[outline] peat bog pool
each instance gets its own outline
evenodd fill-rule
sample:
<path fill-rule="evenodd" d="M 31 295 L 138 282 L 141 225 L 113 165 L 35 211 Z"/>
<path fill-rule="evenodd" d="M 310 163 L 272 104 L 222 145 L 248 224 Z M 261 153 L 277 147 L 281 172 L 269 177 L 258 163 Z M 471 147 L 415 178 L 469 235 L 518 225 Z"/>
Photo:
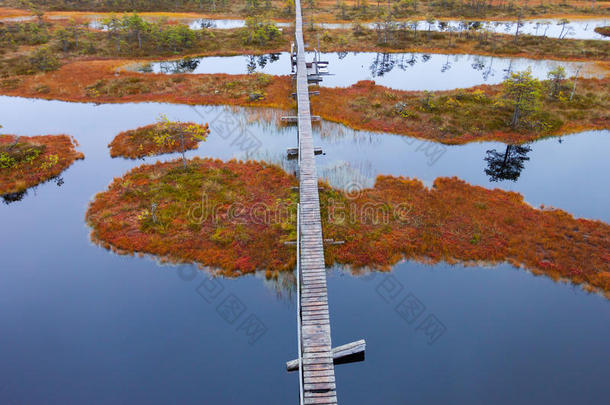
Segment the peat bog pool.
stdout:
<path fill-rule="evenodd" d="M 107 145 L 118 132 L 152 123 L 161 112 L 173 120 L 209 122 L 212 132 L 207 142 L 186 156 L 258 158 L 277 162 L 289 169 L 292 163 L 284 160 L 285 149 L 296 145 L 296 128 L 275 126 L 278 111 L 185 106 L 153 103 L 100 105 L 0 97 L 3 133 L 30 135 L 64 133 L 76 137 L 85 156 L 62 174 L 62 186 L 49 182 L 29 191 L 21 201 L 0 205 L 1 234 L 0 248 L 4 258 L 0 273 L 0 362 L 12 365 L 1 369 L 0 397 L 7 403 L 232 403 L 271 404 L 295 401 L 298 381 L 284 370 L 284 361 L 296 357 L 295 314 L 291 277 L 272 282 L 258 276 L 214 280 L 216 295 L 210 295 L 202 284 L 207 276 L 192 266 L 162 266 L 150 259 L 115 255 L 91 243 L 84 217 L 89 200 L 117 177 L 143 162 L 110 158 Z M 368 340 L 365 362 L 337 367 L 338 395 L 345 404 L 375 404 L 473 402 L 514 403 L 591 403 L 608 396 L 610 309 L 605 298 L 503 264 L 492 268 L 421 264 L 403 261 L 390 272 L 353 276 L 347 269 L 332 269 L 328 281 L 334 345 L 362 338 Z M 356 131 L 325 121 L 316 128 L 314 143 L 328 153 L 317 158 L 319 175 L 340 187 L 353 182 L 367 185 L 379 174 L 411 176 L 430 182 L 439 176 L 456 176 L 474 184 L 518 191 L 533 205 L 553 205 L 581 217 L 610 221 L 608 187 L 610 131 L 599 131 L 543 140 L 530 144 L 531 151 L 509 150 L 512 177 L 519 170 L 517 181 L 490 181 L 487 150 L 507 155 L 505 144 L 490 142 L 430 149 L 431 143 L 395 135 Z M 425 305 L 422 320 L 432 316 L 442 324 L 445 332 L 431 345 L 418 320 L 408 323 L 394 308 L 410 293 Z M 252 315 L 264 325 L 265 332 L 253 343 L 240 325 Z M 241 302 L 242 314 L 236 319 L 223 318 L 222 304 L 229 300 Z M 171 154 L 160 158 L 146 158 L 146 162 L 177 157 Z M 396 287 L 388 295 L 387 282 Z M 249 143 L 237 140 L 245 134 Z"/>
<path fill-rule="evenodd" d="M 595 28 L 610 25 L 610 20 L 603 18 L 581 18 L 569 21 L 565 25 L 560 19 L 534 19 L 522 20 L 518 28 L 520 35 L 545 36 L 551 38 L 610 40 L 610 39 L 596 32 Z M 515 35 L 517 28 L 517 21 L 504 21 L 448 20 L 436 21 L 430 25 L 427 21 L 419 20 L 416 25 L 417 31 L 444 31 L 485 30 L 496 33 Z M 235 29 L 245 27 L 246 23 L 244 19 L 186 18 L 177 18 L 178 22 L 188 25 L 190 29 L 197 30 L 206 28 L 217 29 Z M 322 29 L 349 29 L 353 28 L 353 23 L 316 23 L 315 26 Z M 95 14 L 90 14 L 88 26 L 93 29 L 104 30 L 101 17 Z M 4 22 L 22 22 L 35 20 L 36 16 L 19 16 L 0 19 Z M 50 15 L 49 20 L 65 20 L 69 18 L 61 15 Z M 276 22 L 277 27 L 289 27 L 293 23 Z M 372 29 L 376 28 L 376 23 L 364 23 L 363 26 Z M 404 22 L 409 29 L 413 29 L 414 21 Z M 145 20 L 155 21 L 155 18 L 144 16 Z"/>
<path fill-rule="evenodd" d="M 460 55 L 413 53 L 382 53 L 368 52 L 352 53 L 342 53 L 322 53 L 320 60 L 329 62 L 329 76 L 325 76 L 321 85 L 327 87 L 348 87 L 362 80 L 373 80 L 380 85 L 399 90 L 445 90 L 470 87 L 482 84 L 497 84 L 506 79 L 511 73 L 525 70 L 531 68 L 533 76 L 539 79 L 547 79 L 548 72 L 559 66 L 563 66 L 568 76 L 572 76 L 582 67 L 579 77 L 603 77 L 602 73 L 597 70 L 594 63 L 527 59 L 528 58 L 509 58 L 474 55 Z M 273 75 L 286 75 L 290 68 L 290 56 L 288 52 L 263 55 L 247 55 L 191 58 L 145 63 L 137 68 L 139 72 L 172 74 L 181 73 L 204 74 L 242 74 L 258 72 Z"/>
<path fill-rule="evenodd" d="M 564 25 L 557 19 L 537 19 L 533 20 L 523 20 L 519 27 L 519 33 L 536 36 L 546 36 L 552 38 L 589 39 L 606 40 L 609 39 L 596 32 L 594 28 L 608 25 L 608 19 L 583 19 L 573 20 Z M 425 21 L 417 21 L 417 31 L 430 31 L 464 30 L 479 30 L 484 29 L 492 32 L 513 35 L 517 32 L 517 21 L 470 21 L 445 20 L 437 21 L 430 25 Z M 187 21 L 191 29 L 213 28 L 218 29 L 230 29 L 241 28 L 245 26 L 245 20 L 235 19 L 197 19 Z M 354 25 L 349 23 L 319 23 L 315 26 L 324 29 L 350 29 Z M 375 28 L 375 23 L 364 23 L 367 28 Z M 287 27 L 291 23 L 276 23 L 281 27 Z"/>

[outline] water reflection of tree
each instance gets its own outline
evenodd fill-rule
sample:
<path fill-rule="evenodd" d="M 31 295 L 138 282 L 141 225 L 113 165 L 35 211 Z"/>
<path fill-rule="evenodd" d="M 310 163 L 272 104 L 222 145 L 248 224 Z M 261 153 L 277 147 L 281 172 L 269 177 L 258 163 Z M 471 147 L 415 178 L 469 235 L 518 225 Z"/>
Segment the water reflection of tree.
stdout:
<path fill-rule="evenodd" d="M 475 56 L 474 59 L 473 63 L 471 65 L 474 70 L 481 71 L 485 68 L 485 62 L 484 57 L 480 56 Z"/>
<path fill-rule="evenodd" d="M 493 65 L 494 57 L 492 57 L 491 56 L 489 65 L 488 67 L 482 74 L 483 79 L 487 82 L 490 76 L 494 76 L 494 73 L 492 69 Z"/>
<path fill-rule="evenodd" d="M 35 195 L 37 189 L 40 184 L 19 192 L 11 193 L 0 195 L 4 204 L 8 205 L 17 202 L 22 201 L 25 196 L 28 195 L 28 191 L 34 191 Z M 47 180 L 41 184 L 48 183 L 46 182 L 54 181 L 57 186 L 60 187 L 64 184 L 64 180 L 62 176 L 58 176 Z"/>
<path fill-rule="evenodd" d="M 449 70 L 450 70 L 452 66 L 449 57 L 450 59 L 450 55 L 447 55 L 447 59 L 445 64 L 443 64 L 441 68 L 441 72 L 444 73 Z"/>
<path fill-rule="evenodd" d="M 490 177 L 490 181 L 495 182 L 507 180 L 517 181 L 524 167 L 524 162 L 530 159 L 527 155 L 531 150 L 530 146 L 507 145 L 505 152 L 499 152 L 495 149 L 486 151 L 487 155 L 485 159 L 488 165 L 484 172 Z"/>
<path fill-rule="evenodd" d="M 247 56 L 247 63 L 246 65 L 248 74 L 254 73 L 258 68 L 263 69 L 270 63 L 274 63 L 280 59 L 280 54 L 276 53 L 274 53 L 267 55 L 251 55 Z"/>
<path fill-rule="evenodd" d="M 515 61 L 511 58 L 510 60 L 509 58 L 509 63 L 508 67 L 504 70 L 506 73 L 504 77 L 504 79 L 506 79 L 510 77 L 513 71 L 513 61 Z"/>
<path fill-rule="evenodd" d="M 267 278 L 264 274 L 264 272 L 257 273 L 257 277 L 262 277 L 264 285 L 270 290 L 274 292 L 278 300 L 288 303 L 294 302 L 293 298 L 296 291 L 296 280 L 295 273 L 286 271 L 282 271 L 277 273 L 273 278 Z"/>
<path fill-rule="evenodd" d="M 385 74 L 390 72 L 394 67 L 396 61 L 394 56 L 387 53 L 377 53 L 375 59 L 370 66 L 370 70 L 373 77 L 381 77 Z"/>
<path fill-rule="evenodd" d="M 168 74 L 187 73 L 191 73 L 195 71 L 200 63 L 202 59 L 194 58 L 186 58 L 181 60 L 175 61 L 168 61 L 160 63 L 160 72 L 163 73 Z"/>
<path fill-rule="evenodd" d="M 198 21 L 199 23 L 200 28 L 203 29 L 216 28 L 217 25 L 215 21 L 213 20 L 206 19 L 202 19 Z"/>
<path fill-rule="evenodd" d="M 8 205 L 12 203 L 20 201 L 24 198 L 27 193 L 27 191 L 21 191 L 23 192 L 11 193 L 10 193 L 2 195 L 2 199 L 4 203 L 4 204 Z"/>
<path fill-rule="evenodd" d="M 374 77 L 380 77 L 396 68 L 404 71 L 408 68 L 414 66 L 418 61 L 417 55 L 414 53 L 408 54 L 410 55 L 404 54 L 377 53 L 375 58 L 370 67 L 371 75 Z M 428 54 L 421 54 L 421 62 L 428 62 L 432 57 Z"/>

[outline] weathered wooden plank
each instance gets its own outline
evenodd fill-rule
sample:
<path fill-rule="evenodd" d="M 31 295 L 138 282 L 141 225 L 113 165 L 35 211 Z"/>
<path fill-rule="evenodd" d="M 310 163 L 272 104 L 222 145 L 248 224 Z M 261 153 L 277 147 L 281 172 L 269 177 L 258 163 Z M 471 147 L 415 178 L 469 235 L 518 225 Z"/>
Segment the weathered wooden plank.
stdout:
<path fill-rule="evenodd" d="M 304 384 L 304 389 L 307 391 L 311 390 L 312 391 L 318 391 L 333 390 L 337 389 L 335 383 L 308 383 L 306 380 Z"/>
<path fill-rule="evenodd" d="M 328 390 L 330 391 L 318 392 L 306 392 L 305 398 L 303 404 L 336 404 L 336 394 L 335 390 Z"/>
<path fill-rule="evenodd" d="M 365 352 L 366 343 L 363 339 L 358 341 L 352 342 L 332 349 L 332 355 L 334 364 L 335 363 L 343 358 Z M 287 361 L 286 365 L 287 371 L 294 371 L 298 370 L 299 366 L 298 359 Z"/>

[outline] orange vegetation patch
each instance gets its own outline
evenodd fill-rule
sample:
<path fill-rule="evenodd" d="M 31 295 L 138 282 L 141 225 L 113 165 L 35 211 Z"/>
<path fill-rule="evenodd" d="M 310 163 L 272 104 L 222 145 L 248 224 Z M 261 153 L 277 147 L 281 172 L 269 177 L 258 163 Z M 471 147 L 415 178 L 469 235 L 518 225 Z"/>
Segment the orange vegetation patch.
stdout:
<path fill-rule="evenodd" d="M 57 176 L 71 165 L 76 159 L 84 159 L 84 155 L 75 150 L 76 142 L 66 135 L 52 135 L 28 137 L 23 136 L 19 137 L 12 135 L 0 135 L 0 195 L 22 192 L 28 188 L 34 186 Z"/>
<path fill-rule="evenodd" d="M 263 163 L 212 160 L 195 158 L 189 161 L 187 169 L 183 170 L 182 161 L 144 165 L 134 169 L 121 178 L 114 179 L 108 190 L 97 195 L 87 211 L 86 219 L 92 228 L 92 239 L 120 253 L 144 252 L 154 254 L 172 262 L 197 262 L 203 265 L 222 269 L 224 276 L 235 276 L 260 269 L 287 270 L 295 265 L 294 253 L 284 247 L 283 242 L 292 238 L 289 212 L 284 223 L 280 221 L 271 226 L 266 221 L 253 218 L 233 219 L 246 207 L 281 207 L 284 200 L 296 198 L 290 187 L 297 185 L 295 179 L 276 166 Z M 240 208 L 236 203 L 244 204 Z"/>
<path fill-rule="evenodd" d="M 32 13 L 26 10 L 17 9 L 11 8 L 0 7 L 0 19 L 16 17 L 26 16 L 30 16 L 33 14 Z"/>
<path fill-rule="evenodd" d="M 120 60 L 96 60 L 94 61 L 79 61 L 67 64 L 58 70 L 44 74 L 8 78 L 0 81 L 0 94 L 36 98 L 55 99 L 78 102 L 117 103 L 138 102 L 165 102 L 181 104 L 234 105 L 260 105 L 270 107 L 287 108 L 291 106 L 290 94 L 292 90 L 292 82 L 288 76 L 274 77 L 260 74 L 244 75 L 228 75 L 224 74 L 208 75 L 178 74 L 174 75 L 156 74 L 144 74 L 126 71 L 116 72 L 120 67 L 140 61 Z M 249 96 L 254 94 L 258 97 L 254 100 Z"/>
<path fill-rule="evenodd" d="M 610 127 L 610 99 L 607 92 L 609 79 L 588 79 L 579 81 L 580 95 L 568 102 L 569 91 L 560 99 L 550 99 L 546 94 L 541 100 L 539 123 L 535 126 L 516 129 L 510 127 L 512 107 L 502 105 L 502 85 L 486 85 L 465 89 L 431 92 L 393 90 L 377 85 L 371 81 L 362 81 L 348 88 L 321 88 L 321 96 L 312 99 L 312 111 L 326 119 L 342 123 L 353 128 L 410 135 L 447 144 L 463 144 L 475 141 L 494 140 L 514 144 L 524 143 L 548 136 L 578 132 L 588 129 L 606 129 Z"/>
<path fill-rule="evenodd" d="M 134 159 L 170 153 L 196 149 L 201 141 L 203 141 L 209 132 L 207 124 L 204 126 L 192 123 L 181 123 L 161 122 L 122 132 L 118 134 L 108 146 L 110 147 L 110 153 L 113 158 L 121 156 Z M 193 136 L 193 129 L 202 134 L 201 136 Z"/>
<path fill-rule="evenodd" d="M 510 127 L 512 109 L 500 106 L 502 85 L 495 85 L 436 92 L 404 91 L 389 89 L 368 81 L 362 81 L 348 88 L 320 88 L 321 96 L 312 99 L 312 112 L 324 118 L 358 129 L 381 131 L 413 136 L 449 144 L 463 144 L 474 141 L 496 140 L 513 144 L 527 142 L 547 136 L 578 132 L 593 129 L 606 129 L 610 127 L 610 98 L 607 91 L 610 78 L 598 79 L 579 79 L 575 99 L 569 101 L 570 81 L 564 81 L 561 97 L 552 100 L 545 94 L 540 108 L 544 115 L 541 126 L 515 130 Z M 74 101 L 108 103 L 119 102 L 147 102 L 151 101 L 190 104 L 257 106 L 287 109 L 294 108 L 295 104 L 290 96 L 294 89 L 289 76 L 245 75 L 140 74 L 132 72 L 115 73 L 116 68 L 126 61 L 109 60 L 71 63 L 54 72 L 40 75 L 0 80 L 0 93 L 7 95 Z"/>
<path fill-rule="evenodd" d="M 557 279 L 566 279 L 589 288 L 610 292 L 610 226 L 602 222 L 575 218 L 560 210 L 532 208 L 517 193 L 472 186 L 456 178 L 438 178 L 429 190 L 419 180 L 380 176 L 374 188 L 348 194 L 325 185 L 320 197 L 324 237 L 346 241 L 343 245 L 329 246 L 325 249 L 327 266 L 335 263 L 384 269 L 405 258 L 434 263 L 441 261 L 467 264 L 508 262 Z M 266 270 L 269 277 L 276 271 L 291 270 L 295 264 L 294 253 L 284 242 L 296 239 L 295 208 L 298 197 L 290 188 L 296 184 L 295 177 L 274 166 L 263 163 L 193 159 L 185 172 L 180 161 L 141 166 L 113 181 L 108 190 L 97 195 L 89 208 L 86 218 L 91 227 L 93 240 L 120 253 L 151 253 L 173 262 L 197 262 L 203 265 L 217 267 L 225 276 L 236 276 L 257 270 Z"/>
<path fill-rule="evenodd" d="M 574 283 L 610 292 L 610 226 L 602 222 L 575 218 L 564 211 L 552 209 L 536 209 L 524 202 L 523 196 L 517 193 L 474 186 L 456 178 L 437 178 L 431 189 L 427 189 L 420 180 L 387 176 L 379 176 L 374 187 L 350 198 L 335 192 L 323 199 L 325 214 L 330 219 L 324 226 L 324 237 L 345 240 L 345 245 L 327 248 L 327 265 L 335 262 L 349 264 L 357 267 L 368 266 L 384 268 L 406 258 L 435 263 L 440 261 L 471 264 L 508 262 L 518 267 L 525 267 L 537 274 L 544 274 L 555 279 L 568 279 Z"/>
<path fill-rule="evenodd" d="M 607 37 L 610 36 L 610 26 L 604 26 L 602 27 L 597 27 L 595 28 L 595 32 Z"/>

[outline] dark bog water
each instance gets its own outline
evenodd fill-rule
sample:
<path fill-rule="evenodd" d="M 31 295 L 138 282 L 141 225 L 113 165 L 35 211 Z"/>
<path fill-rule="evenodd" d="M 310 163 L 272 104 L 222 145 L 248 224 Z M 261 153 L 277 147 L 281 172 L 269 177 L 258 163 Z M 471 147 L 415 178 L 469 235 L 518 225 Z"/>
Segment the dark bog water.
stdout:
<path fill-rule="evenodd" d="M 321 53 L 321 61 L 328 61 L 330 76 L 325 76 L 321 85 L 327 87 L 348 87 L 362 80 L 374 80 L 377 84 L 391 88 L 403 90 L 443 90 L 470 87 L 482 84 L 496 84 L 501 82 L 513 72 L 523 71 L 530 68 L 534 77 L 546 80 L 548 72 L 561 65 L 565 68 L 568 76 L 573 76 L 582 65 L 580 75 L 586 77 L 597 77 L 601 75 L 592 63 L 584 63 L 516 58 L 504 58 L 474 55 L 454 55 L 411 53 L 375 53 L 371 52 L 351 53 Z M 288 52 L 265 55 L 247 55 L 216 57 L 205 57 L 155 62 L 143 65 L 138 70 L 142 72 L 172 74 L 177 73 L 210 74 L 224 73 L 231 74 L 242 74 L 260 72 L 272 75 L 286 75 L 290 70 L 290 58 Z"/>
<path fill-rule="evenodd" d="M 90 243 L 84 217 L 88 202 L 114 178 L 143 162 L 109 158 L 107 145 L 118 132 L 154 122 L 160 112 L 172 119 L 212 122 L 210 139 L 190 155 L 226 158 L 251 156 L 281 162 L 286 149 L 296 144 L 296 130 L 250 120 L 256 116 L 273 117 L 274 112 L 159 104 L 91 105 L 0 97 L 2 131 L 24 135 L 67 133 L 76 137 L 86 157 L 62 173 L 63 186 L 50 182 L 29 191 L 22 201 L 0 205 L 0 251 L 3 259 L 0 268 L 0 403 L 150 403 L 271 404 L 297 401 L 297 376 L 284 372 L 284 362 L 296 356 L 296 318 L 290 276 L 277 283 L 258 276 L 213 280 L 215 295 L 200 286 L 207 276 L 189 266 L 161 266 L 146 258 L 116 256 Z M 505 265 L 489 268 L 440 265 L 430 266 L 404 261 L 391 272 L 357 277 L 335 268 L 328 282 L 334 345 L 364 338 L 368 341 L 366 362 L 336 367 L 340 401 L 351 404 L 456 403 L 597 403 L 610 393 L 607 383 L 610 372 L 610 307 L 606 299 Z M 555 205 L 576 215 L 608 220 L 608 130 L 533 143 L 518 181 L 489 182 L 484 159 L 488 149 L 504 150 L 501 143 L 487 143 L 448 148 L 432 165 L 428 145 L 405 137 L 352 131 L 327 122 L 318 129 L 315 140 L 328 154 L 318 158 L 319 170 L 335 185 L 356 181 L 366 183 L 381 173 L 419 177 L 428 182 L 441 175 L 455 175 L 473 183 L 521 191 L 530 203 Z M 408 323 L 395 309 L 409 293 L 426 306 L 420 318 Z M 433 343 L 419 325 L 433 315 L 445 331 Z M 223 316 L 223 304 L 240 302 L 239 318 Z M 256 318 L 262 330 L 249 336 L 242 322 Z M 251 143 L 239 142 L 238 134 L 247 136 Z"/>

